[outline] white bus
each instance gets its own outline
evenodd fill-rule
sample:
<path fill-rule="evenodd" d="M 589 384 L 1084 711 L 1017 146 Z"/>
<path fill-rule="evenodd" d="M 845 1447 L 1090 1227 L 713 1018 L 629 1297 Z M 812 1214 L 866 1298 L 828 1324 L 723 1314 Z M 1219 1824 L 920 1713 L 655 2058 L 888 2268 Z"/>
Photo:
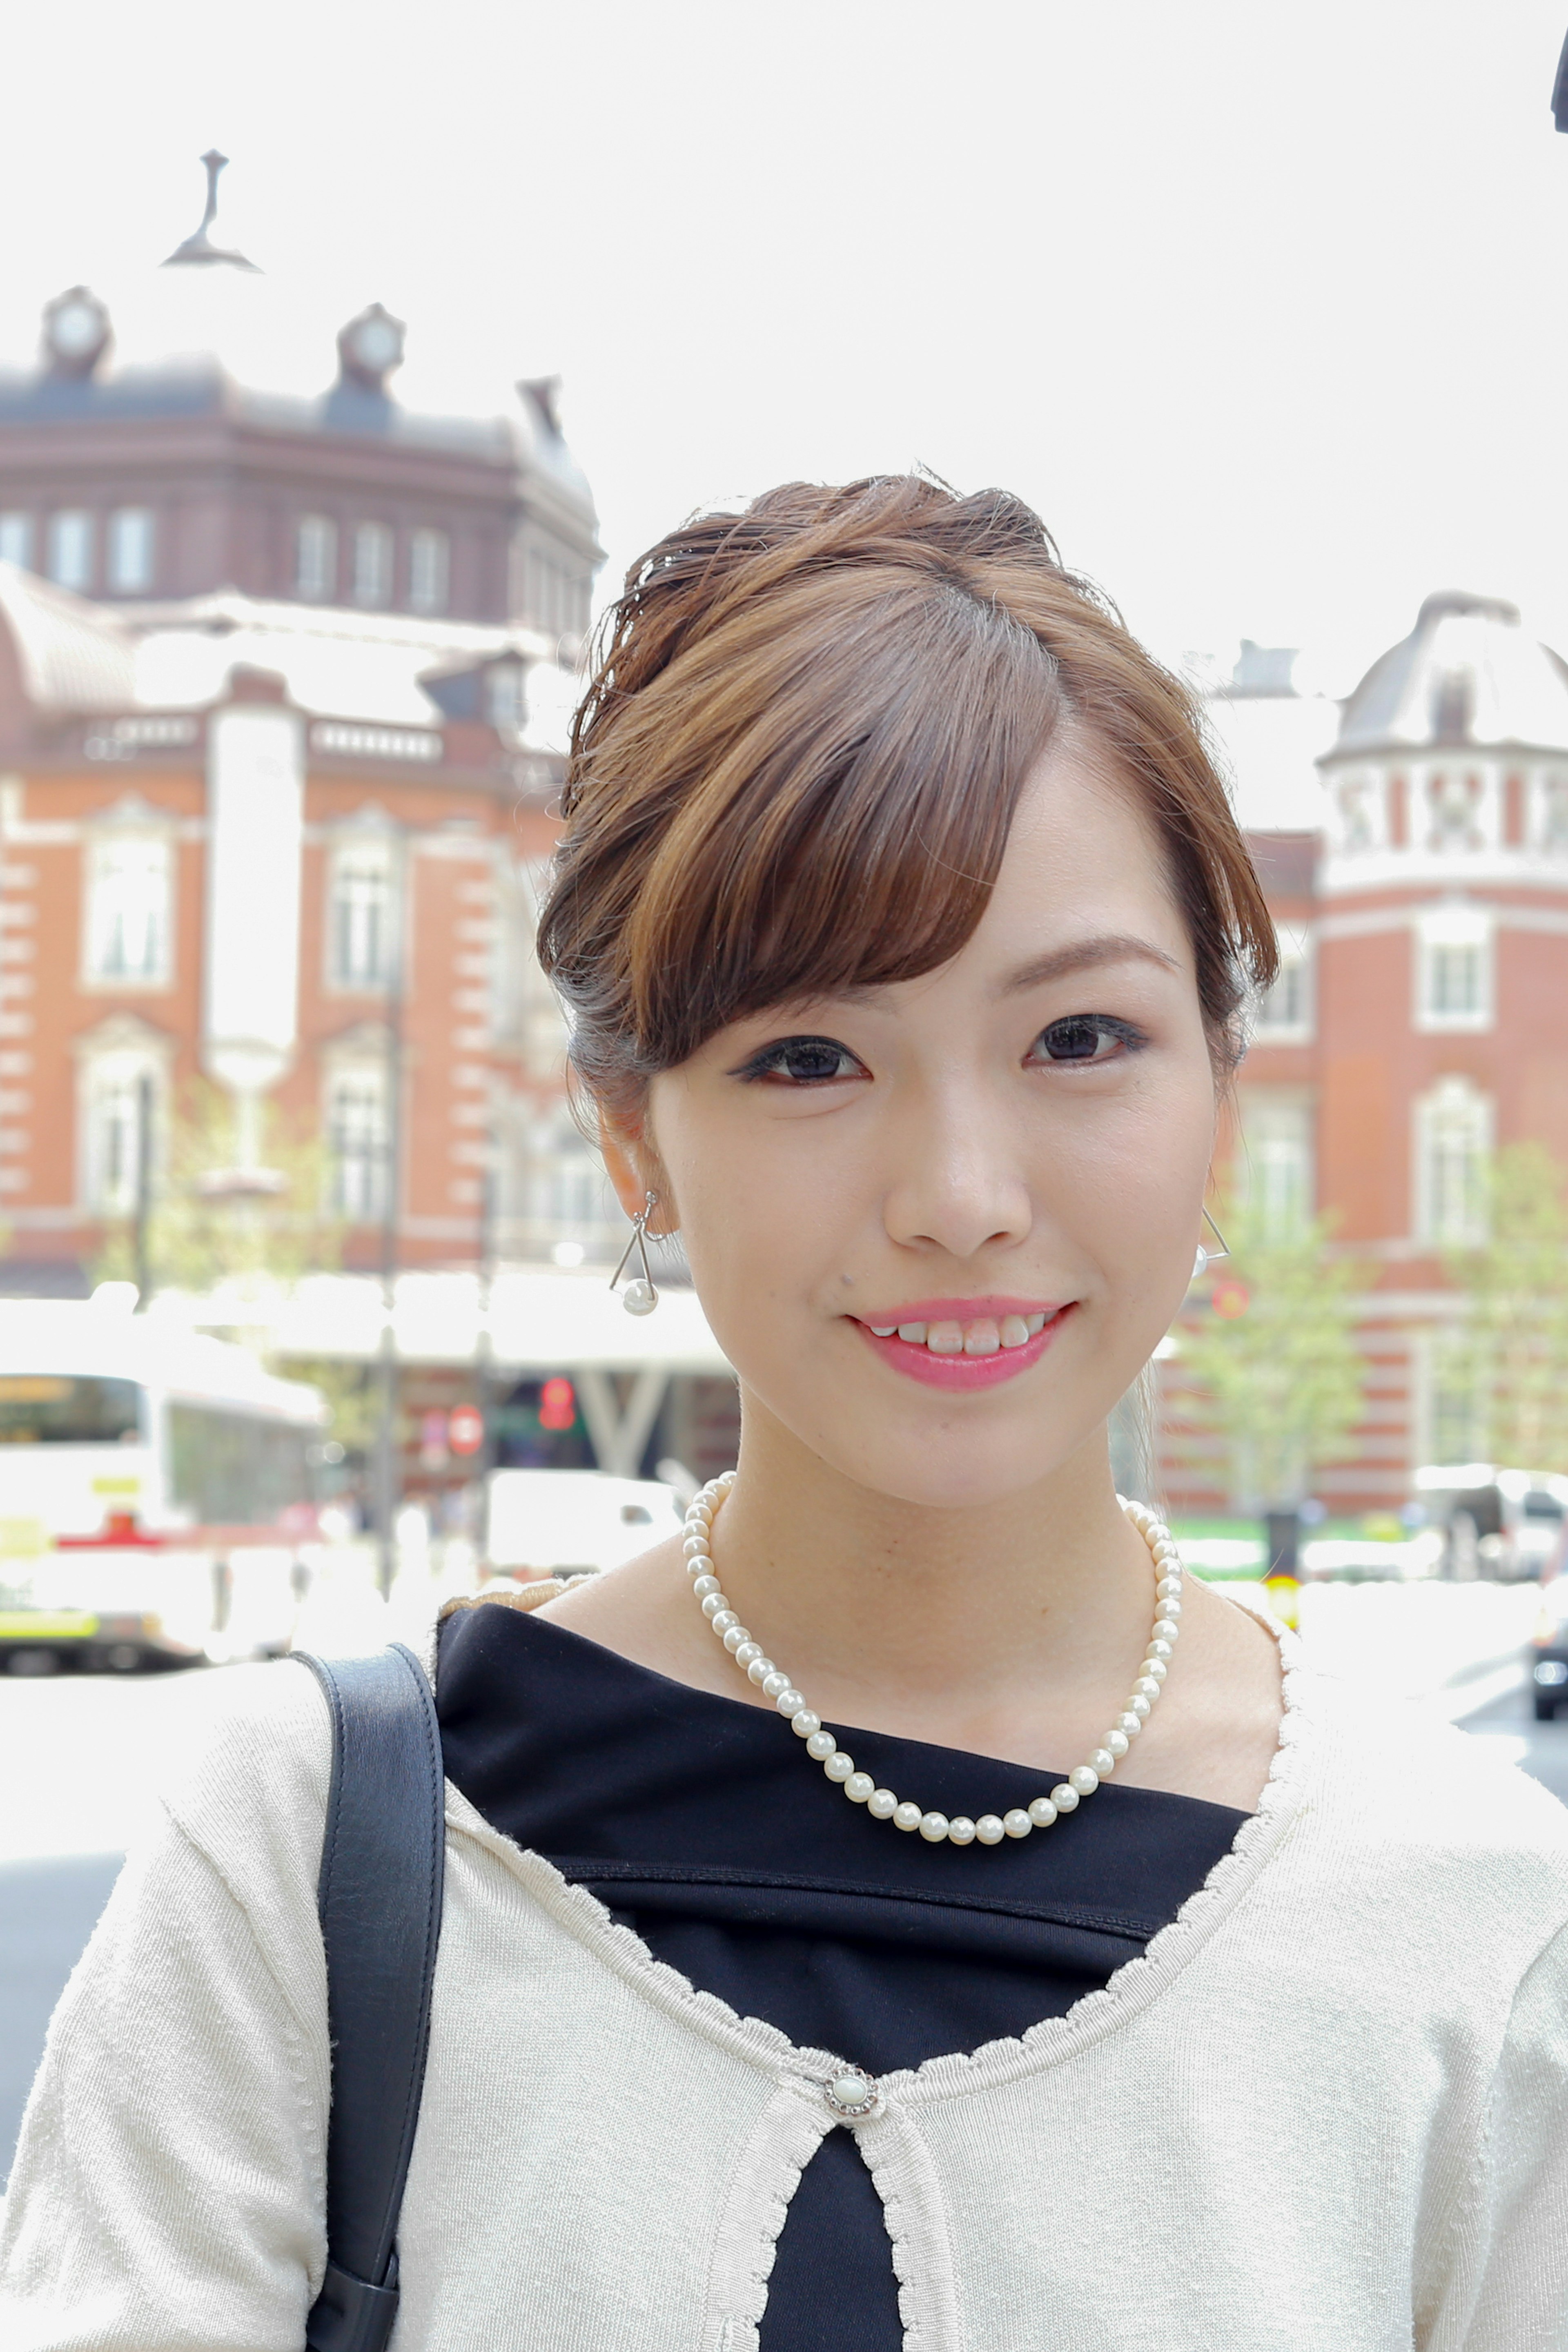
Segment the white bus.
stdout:
<path fill-rule="evenodd" d="M 0 1302 L 0 1665 L 13 1672 L 47 1672 L 68 1662 L 127 1670 L 155 1657 L 175 1660 L 279 1654 L 288 1648 L 305 1580 L 303 1555 L 315 1533 L 314 1465 L 321 1460 L 328 1410 L 316 1390 L 268 1374 L 246 1349 L 95 1302 Z"/>

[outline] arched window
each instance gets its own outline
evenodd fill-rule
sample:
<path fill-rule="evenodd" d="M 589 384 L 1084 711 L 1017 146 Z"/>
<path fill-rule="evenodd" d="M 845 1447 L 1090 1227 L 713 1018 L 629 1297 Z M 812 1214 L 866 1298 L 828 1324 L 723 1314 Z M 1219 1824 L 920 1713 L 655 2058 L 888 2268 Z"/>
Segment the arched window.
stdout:
<path fill-rule="evenodd" d="M 86 971 L 89 980 L 129 987 L 155 987 L 166 984 L 170 977 L 173 847 L 166 832 L 109 832 L 91 843 L 87 856 Z"/>
<path fill-rule="evenodd" d="M 1486 1178 L 1494 1133 L 1493 1102 L 1467 1077 L 1455 1076 L 1445 1077 L 1415 1104 L 1414 1144 L 1415 1237 L 1437 1247 L 1475 1245 L 1485 1240 Z"/>
<path fill-rule="evenodd" d="M 316 601 L 331 601 L 337 592 L 337 535 L 335 524 L 327 517 L 305 516 L 298 525 L 296 542 L 296 592 L 301 598 Z"/>

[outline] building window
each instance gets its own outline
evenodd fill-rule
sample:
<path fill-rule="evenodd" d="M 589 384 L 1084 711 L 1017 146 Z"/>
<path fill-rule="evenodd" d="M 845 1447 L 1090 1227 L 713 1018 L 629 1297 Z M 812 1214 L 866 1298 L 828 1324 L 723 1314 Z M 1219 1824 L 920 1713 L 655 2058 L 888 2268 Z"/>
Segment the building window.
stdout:
<path fill-rule="evenodd" d="M 1300 1233 L 1312 1218 L 1314 1201 L 1312 1123 L 1310 1107 L 1305 1101 L 1271 1097 L 1250 1088 L 1243 1094 L 1241 1106 L 1245 1149 L 1245 1170 L 1248 1201 L 1257 1209 L 1267 1240 L 1287 1240 Z"/>
<path fill-rule="evenodd" d="M 1483 847 L 1482 814 L 1483 793 L 1479 775 L 1449 772 L 1432 775 L 1427 788 L 1427 848 L 1436 853 L 1471 853 Z"/>
<path fill-rule="evenodd" d="M 121 509 L 110 515 L 108 540 L 108 583 L 111 591 L 132 593 L 148 591 L 154 582 L 154 517 L 146 509 Z"/>
<path fill-rule="evenodd" d="M 1539 846 L 1549 855 L 1560 856 L 1568 854 L 1568 778 L 1559 773 L 1547 776 L 1541 782 L 1538 794 L 1538 816 L 1536 831 Z M 0 518 L 0 552 L 3 549 L 4 518 Z"/>
<path fill-rule="evenodd" d="M 315 601 L 329 601 L 335 595 L 337 573 L 337 534 L 335 523 L 321 516 L 305 516 L 298 525 L 296 546 L 296 592 L 300 597 Z"/>
<path fill-rule="evenodd" d="M 32 566 L 34 544 L 34 520 L 30 514 L 19 511 L 0 512 L 0 560 L 25 569 Z"/>
<path fill-rule="evenodd" d="M 86 510 L 61 510 L 49 518 L 47 536 L 47 576 L 57 584 L 74 592 L 84 593 L 91 586 L 93 567 L 93 520 Z"/>
<path fill-rule="evenodd" d="M 1451 1076 L 1415 1106 L 1415 1227 L 1418 1239 L 1438 1246 L 1469 1246 L 1485 1239 L 1486 1179 L 1493 1136 L 1493 1104 L 1468 1078 Z"/>
<path fill-rule="evenodd" d="M 503 661 L 493 666 L 488 675 L 488 698 L 489 723 L 497 730 L 514 732 L 521 728 L 526 713 L 523 668 L 518 662 Z"/>
<path fill-rule="evenodd" d="M 159 1123 L 161 1072 L 153 1055 L 132 1049 L 102 1053 L 88 1063 L 84 1087 L 85 1190 L 89 1205 L 100 1215 L 128 1216 L 136 1211 L 141 1180 L 143 1127 L 146 1122 L 149 1160 L 156 1148 Z"/>
<path fill-rule="evenodd" d="M 409 599 L 412 609 L 417 613 L 434 614 L 444 614 L 447 608 L 449 587 L 449 541 L 447 532 L 433 529 L 416 529 L 411 535 L 409 546 Z"/>
<path fill-rule="evenodd" d="M 373 835 L 367 839 L 352 839 L 340 845 L 332 858 L 329 922 L 329 969 L 331 984 L 342 989 L 377 990 L 386 987 L 393 979 L 397 943 L 397 928 L 391 843 Z"/>
<path fill-rule="evenodd" d="M 362 523 L 355 530 L 353 554 L 353 593 L 355 603 L 367 607 L 383 607 L 389 604 L 392 595 L 394 543 L 393 533 L 387 526 L 378 523 Z"/>
<path fill-rule="evenodd" d="M 1428 909 L 1420 919 L 1416 935 L 1415 1025 L 1426 1032 L 1474 1032 L 1490 1027 L 1493 1017 L 1493 926 L 1490 912 L 1483 907 L 1458 903 Z"/>
<path fill-rule="evenodd" d="M 327 1121 L 331 1172 L 331 1206 L 336 1214 L 352 1223 L 374 1222 L 384 1214 L 387 1197 L 387 1161 L 390 1144 L 385 1067 L 379 1063 L 343 1066 L 330 1077 Z"/>
<path fill-rule="evenodd" d="M 1311 1037 L 1312 1021 L 1310 947 L 1309 934 L 1279 928 L 1279 968 L 1276 980 L 1257 1004 L 1253 1022 L 1254 1033 L 1260 1043 L 1306 1042 Z"/>
<path fill-rule="evenodd" d="M 166 835 L 126 833 L 102 836 L 92 845 L 87 865 L 86 967 L 89 979 L 132 986 L 163 985 L 169 977 L 172 846 Z"/>

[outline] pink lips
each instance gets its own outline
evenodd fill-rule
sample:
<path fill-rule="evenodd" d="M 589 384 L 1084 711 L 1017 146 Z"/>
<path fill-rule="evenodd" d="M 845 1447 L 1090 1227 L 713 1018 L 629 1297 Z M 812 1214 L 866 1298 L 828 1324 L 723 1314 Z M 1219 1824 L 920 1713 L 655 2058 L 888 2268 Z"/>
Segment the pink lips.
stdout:
<path fill-rule="evenodd" d="M 991 1296 L 977 1298 L 929 1300 L 905 1303 L 889 1314 L 877 1314 L 876 1324 L 973 1320 L 1045 1313 L 1049 1319 L 1024 1345 L 980 1357 L 934 1355 L 923 1343 L 910 1343 L 894 1335 L 884 1339 L 869 1327 L 872 1318 L 852 1318 L 871 1349 L 893 1368 L 925 1384 L 958 1391 L 973 1391 L 995 1386 L 1018 1376 L 1037 1361 L 1061 1328 L 1072 1303 L 1063 1306 L 1013 1297 Z"/>

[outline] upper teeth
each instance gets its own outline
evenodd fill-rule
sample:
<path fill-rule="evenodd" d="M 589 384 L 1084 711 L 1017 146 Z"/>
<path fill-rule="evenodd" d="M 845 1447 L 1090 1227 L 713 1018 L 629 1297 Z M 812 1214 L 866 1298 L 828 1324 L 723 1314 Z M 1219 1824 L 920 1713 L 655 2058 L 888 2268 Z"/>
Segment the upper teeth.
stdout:
<path fill-rule="evenodd" d="M 896 1335 L 907 1343 L 922 1344 L 938 1355 L 986 1356 L 1005 1349 L 1020 1347 L 1043 1328 L 1047 1318 L 1044 1311 L 1025 1316 L 1008 1315 L 999 1319 L 983 1317 L 963 1323 L 956 1319 L 908 1323 L 887 1327 L 868 1326 L 875 1336 L 885 1338 Z"/>

